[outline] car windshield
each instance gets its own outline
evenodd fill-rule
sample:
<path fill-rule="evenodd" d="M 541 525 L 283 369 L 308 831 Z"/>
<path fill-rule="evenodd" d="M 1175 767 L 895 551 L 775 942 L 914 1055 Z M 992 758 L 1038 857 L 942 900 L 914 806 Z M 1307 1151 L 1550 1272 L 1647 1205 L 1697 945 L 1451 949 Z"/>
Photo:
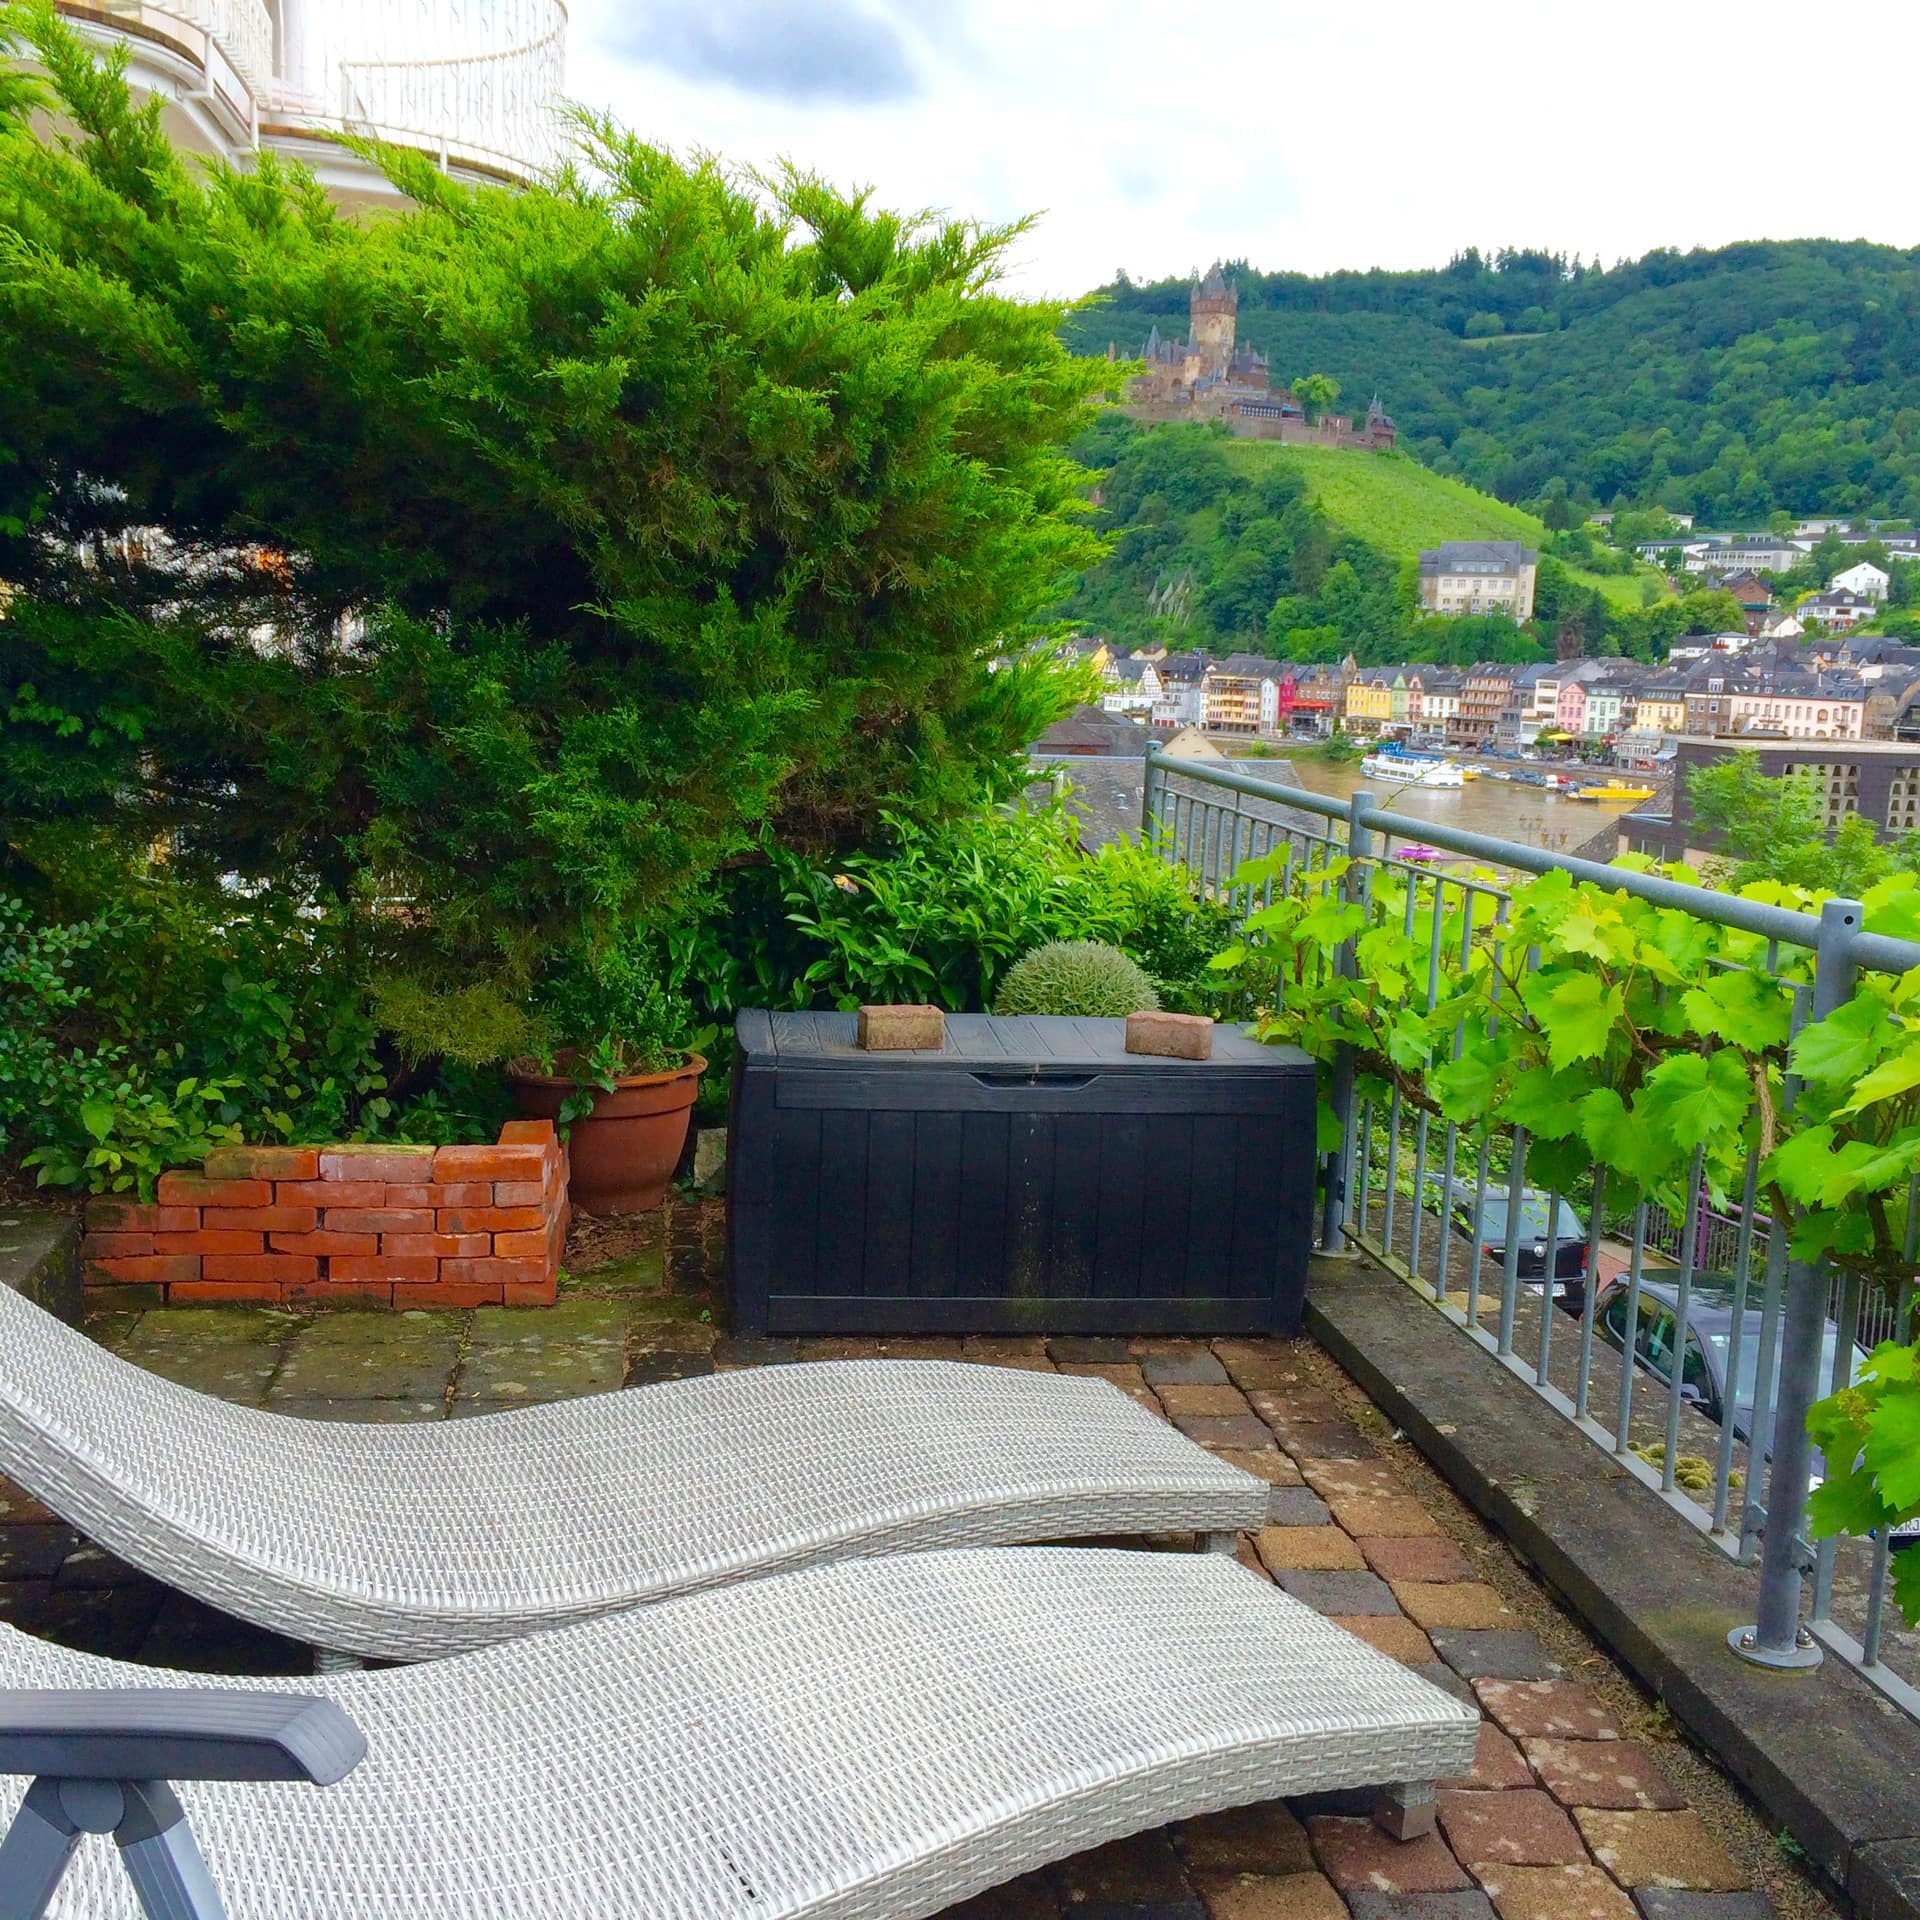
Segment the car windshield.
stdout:
<path fill-rule="evenodd" d="M 1742 1337 L 1737 1376 L 1733 1398 L 1736 1405 L 1752 1407 L 1755 1399 L 1755 1385 L 1758 1368 L 1760 1315 L 1748 1314 Z M 1839 1331 L 1830 1324 L 1824 1330 L 1818 1376 L 1819 1392 L 1826 1393 L 1832 1380 Z M 1720 1375 L 1725 1376 L 1730 1330 L 1716 1329 L 1703 1335 L 1714 1353 Z M 1867 1357 L 1863 1350 L 1855 1345 L 1848 1383 L 1859 1375 Z M 1777 1403 L 1778 1376 L 1776 1371 L 1769 1398 L 1769 1408 Z"/>
<path fill-rule="evenodd" d="M 1548 1203 L 1545 1196 L 1529 1196 L 1522 1201 L 1521 1222 L 1522 1237 L 1544 1241 L 1547 1235 Z M 1487 1240 L 1497 1242 L 1504 1239 L 1508 1214 L 1508 1196 L 1501 1194 L 1487 1196 L 1482 1221 L 1482 1233 Z M 1568 1202 L 1561 1201 L 1559 1211 L 1558 1237 L 1563 1242 L 1585 1240 L 1585 1231 L 1577 1214 Z M 1465 1203 L 1470 1213 L 1471 1195 Z"/>

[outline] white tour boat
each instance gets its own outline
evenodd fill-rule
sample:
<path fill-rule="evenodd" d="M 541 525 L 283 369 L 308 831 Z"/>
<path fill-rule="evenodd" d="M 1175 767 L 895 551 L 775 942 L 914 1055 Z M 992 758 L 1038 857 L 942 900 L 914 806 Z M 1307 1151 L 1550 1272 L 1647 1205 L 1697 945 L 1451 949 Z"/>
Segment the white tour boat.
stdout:
<path fill-rule="evenodd" d="M 1361 763 L 1361 772 L 1365 776 L 1403 786 L 1412 785 L 1434 788 L 1460 788 L 1464 786 L 1464 777 L 1461 767 L 1454 761 L 1426 758 L 1413 754 L 1383 751 L 1366 756 Z"/>

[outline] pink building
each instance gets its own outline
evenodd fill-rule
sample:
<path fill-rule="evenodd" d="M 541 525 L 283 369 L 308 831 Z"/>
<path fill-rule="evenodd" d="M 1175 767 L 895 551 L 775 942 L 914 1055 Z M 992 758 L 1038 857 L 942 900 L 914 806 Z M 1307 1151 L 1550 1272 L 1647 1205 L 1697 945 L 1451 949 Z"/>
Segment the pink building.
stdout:
<path fill-rule="evenodd" d="M 1558 693 L 1555 712 L 1555 723 L 1557 730 L 1578 737 L 1584 733 L 1587 701 L 1587 689 L 1581 681 L 1570 679 L 1562 683 Z"/>

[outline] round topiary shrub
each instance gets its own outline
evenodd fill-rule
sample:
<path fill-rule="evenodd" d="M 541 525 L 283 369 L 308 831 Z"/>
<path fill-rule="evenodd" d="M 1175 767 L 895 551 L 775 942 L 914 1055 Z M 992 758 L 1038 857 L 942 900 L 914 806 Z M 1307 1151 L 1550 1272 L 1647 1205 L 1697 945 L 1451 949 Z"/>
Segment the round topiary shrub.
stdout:
<path fill-rule="evenodd" d="M 1160 1003 L 1151 980 L 1133 960 L 1116 948 L 1095 942 L 1051 942 L 1027 953 L 1008 970 L 995 997 L 994 1012 L 999 1015 L 1051 1015 L 1089 1017 L 1123 1017 L 1137 1011 L 1158 1009 Z"/>

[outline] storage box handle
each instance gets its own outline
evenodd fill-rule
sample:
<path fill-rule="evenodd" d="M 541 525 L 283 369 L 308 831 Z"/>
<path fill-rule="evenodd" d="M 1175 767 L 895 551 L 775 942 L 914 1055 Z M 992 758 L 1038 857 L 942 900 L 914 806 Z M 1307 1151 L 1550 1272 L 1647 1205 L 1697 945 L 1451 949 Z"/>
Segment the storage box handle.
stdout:
<path fill-rule="evenodd" d="M 973 1070 L 971 1076 L 977 1084 L 989 1089 L 1039 1086 L 1066 1089 L 1075 1089 L 1087 1086 L 1099 1077 L 1096 1073 L 1034 1068 L 1021 1070 Z"/>

